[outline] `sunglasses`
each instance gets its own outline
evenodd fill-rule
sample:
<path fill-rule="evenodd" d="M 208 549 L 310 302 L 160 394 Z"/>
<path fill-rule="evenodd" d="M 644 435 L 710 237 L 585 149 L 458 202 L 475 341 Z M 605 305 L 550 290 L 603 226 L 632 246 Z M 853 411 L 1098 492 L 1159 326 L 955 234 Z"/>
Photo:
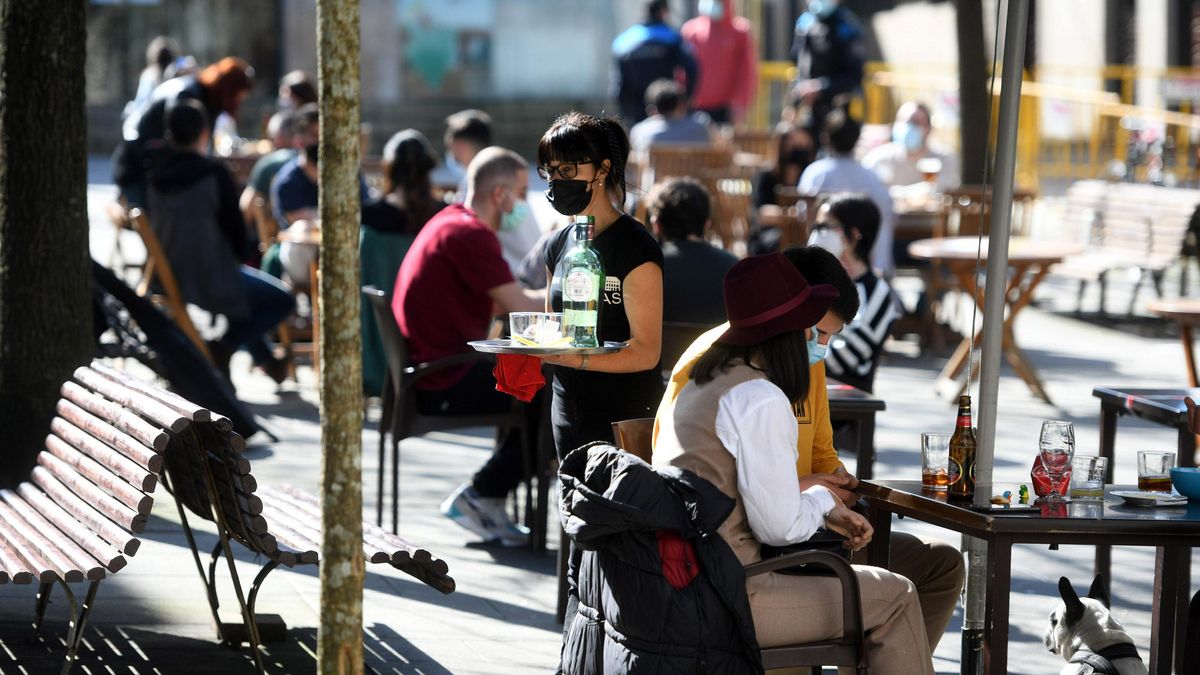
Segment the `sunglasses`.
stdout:
<path fill-rule="evenodd" d="M 584 164 L 593 164 L 594 160 L 587 160 L 578 162 L 570 162 L 562 163 L 556 166 L 540 165 L 537 168 L 537 172 L 540 177 L 545 180 L 551 180 L 556 177 L 563 179 L 574 179 L 578 174 L 578 166 Z"/>

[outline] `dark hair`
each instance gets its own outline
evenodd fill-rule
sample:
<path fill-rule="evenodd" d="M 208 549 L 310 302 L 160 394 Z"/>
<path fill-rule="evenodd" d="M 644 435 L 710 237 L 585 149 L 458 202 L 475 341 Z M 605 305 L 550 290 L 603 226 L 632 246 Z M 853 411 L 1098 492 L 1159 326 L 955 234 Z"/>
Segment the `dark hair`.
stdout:
<path fill-rule="evenodd" d="M 881 220 L 881 212 L 872 199 L 858 194 L 844 193 L 835 195 L 826 203 L 831 213 L 842 226 L 849 239 L 851 230 L 857 231 L 858 237 L 853 243 L 856 258 L 865 261 L 870 260 L 871 250 L 877 238 Z"/>
<path fill-rule="evenodd" d="M 824 130 L 822 134 L 822 142 L 838 154 L 850 154 L 854 149 L 858 141 L 862 126 L 845 112 L 839 109 L 835 109 L 826 116 Z"/>
<path fill-rule="evenodd" d="M 800 404 L 807 398 L 810 384 L 807 343 L 803 330 L 781 333 L 755 345 L 739 346 L 715 342 L 693 365 L 690 376 L 699 385 L 706 384 L 735 365 L 744 364 L 763 372 L 767 380 L 779 388 L 793 405 Z M 761 356 L 762 368 L 750 364 L 755 356 Z"/>
<path fill-rule="evenodd" d="M 236 57 L 226 57 L 205 68 L 197 74 L 197 80 L 209 93 L 210 101 L 216 104 L 218 109 L 236 118 L 238 111 L 240 94 L 251 89 L 253 85 L 254 69 L 243 59 Z"/>
<path fill-rule="evenodd" d="M 708 192 L 700 182 L 690 177 L 670 178 L 656 186 L 648 198 L 648 217 L 657 222 L 666 240 L 684 240 L 690 235 L 703 236 L 704 226 L 711 216 L 711 200 Z"/>
<path fill-rule="evenodd" d="M 468 109 L 451 114 L 445 119 L 446 129 L 444 140 L 445 145 L 449 146 L 453 140 L 463 140 L 471 143 L 481 149 L 492 145 L 492 121 L 490 116 L 481 110 Z"/>
<path fill-rule="evenodd" d="M 295 113 L 292 123 L 293 134 L 301 138 L 320 126 L 320 115 L 319 106 L 315 103 L 309 103 L 299 108 Z"/>
<path fill-rule="evenodd" d="M 653 105 L 657 113 L 663 115 L 668 115 L 675 112 L 681 104 L 685 93 L 683 88 L 675 81 L 671 79 L 664 78 L 653 81 L 646 90 L 645 99 L 647 105 Z"/>
<path fill-rule="evenodd" d="M 847 323 L 853 320 L 859 309 L 859 295 L 856 287 L 838 258 L 828 251 L 818 246 L 790 247 L 783 252 L 811 285 L 829 284 L 838 291 L 838 295 L 830 306 L 830 310 Z"/>
<path fill-rule="evenodd" d="M 430 173 L 436 165 L 436 156 L 428 139 L 417 130 L 406 129 L 392 136 L 383 148 L 382 161 L 383 185 L 385 194 L 398 191 L 403 198 L 404 205 L 410 216 L 409 225 L 421 226 L 436 211 L 431 186 Z"/>
<path fill-rule="evenodd" d="M 608 160 L 611 166 L 603 184 L 612 196 L 619 196 L 618 206 L 623 205 L 626 196 L 625 177 L 625 167 L 630 149 L 629 140 L 623 127 L 615 117 L 602 118 L 573 110 L 557 118 L 540 140 L 538 148 L 538 164 L 545 165 L 552 161 L 565 162 L 593 162 L 599 171 L 604 160 Z"/>
<path fill-rule="evenodd" d="M 179 50 L 177 44 L 170 38 L 166 36 L 157 36 L 148 44 L 146 55 L 147 68 L 154 68 L 160 78 L 167 67 L 172 64 Z"/>
<path fill-rule="evenodd" d="M 194 145 L 208 127 L 208 116 L 203 106 L 197 101 L 193 99 L 181 99 L 172 105 L 167 113 L 166 124 L 166 138 L 178 147 L 185 148 Z"/>
<path fill-rule="evenodd" d="M 810 151 L 816 148 L 811 148 L 812 142 L 812 134 L 809 128 L 800 122 L 785 122 L 777 123 L 772 133 L 772 139 L 774 154 L 772 158 L 774 163 L 772 169 L 775 174 L 781 176 L 783 167 L 787 162 L 787 149 L 788 136 L 794 133 L 804 134 L 810 140 Z M 800 167 L 801 173 L 807 165 Z"/>
<path fill-rule="evenodd" d="M 652 0 L 646 4 L 646 11 L 647 19 L 654 22 L 661 21 L 662 15 L 668 11 L 668 4 L 667 0 Z"/>
<path fill-rule="evenodd" d="M 286 74 L 280 81 L 280 88 L 286 90 L 291 97 L 296 100 L 296 107 L 318 102 L 318 93 L 311 75 L 302 70 L 295 70 Z"/>

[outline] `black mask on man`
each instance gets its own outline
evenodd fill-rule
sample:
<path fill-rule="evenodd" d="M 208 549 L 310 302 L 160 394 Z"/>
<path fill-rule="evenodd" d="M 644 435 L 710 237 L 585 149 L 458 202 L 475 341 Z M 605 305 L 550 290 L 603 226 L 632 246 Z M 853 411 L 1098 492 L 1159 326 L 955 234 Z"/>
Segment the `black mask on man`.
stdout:
<path fill-rule="evenodd" d="M 319 151 L 319 143 L 313 143 L 315 144 L 306 145 L 304 149 L 308 161 L 314 164 L 318 163 Z"/>
<path fill-rule="evenodd" d="M 545 193 L 546 198 L 553 208 L 561 214 L 567 216 L 574 216 L 586 209 L 592 198 L 592 194 L 589 181 L 574 179 L 554 179 L 549 182 L 549 186 Z"/>

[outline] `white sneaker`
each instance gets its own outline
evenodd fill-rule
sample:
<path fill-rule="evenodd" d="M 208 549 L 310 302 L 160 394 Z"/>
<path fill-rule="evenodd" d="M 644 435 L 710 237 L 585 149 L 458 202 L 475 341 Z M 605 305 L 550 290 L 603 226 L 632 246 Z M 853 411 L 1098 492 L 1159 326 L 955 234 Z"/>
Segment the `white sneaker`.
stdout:
<path fill-rule="evenodd" d="M 504 507 L 505 500 L 501 498 L 485 498 L 480 496 L 469 483 L 464 483 L 442 503 L 441 512 L 461 526 L 478 535 L 488 542 L 496 542 L 506 547 L 520 547 L 529 545 L 529 529 L 514 524 L 509 518 Z"/>

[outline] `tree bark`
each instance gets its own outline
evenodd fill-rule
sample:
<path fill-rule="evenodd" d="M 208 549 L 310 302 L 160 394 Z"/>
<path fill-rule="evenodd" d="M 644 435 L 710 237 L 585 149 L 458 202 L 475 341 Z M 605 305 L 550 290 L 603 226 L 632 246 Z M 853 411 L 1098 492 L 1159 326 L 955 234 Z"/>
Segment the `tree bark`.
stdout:
<path fill-rule="evenodd" d="M 987 58 L 983 19 L 982 3 L 978 0 L 956 0 L 956 26 L 959 69 L 961 178 L 963 185 L 977 185 L 983 183 L 989 169 L 985 167 L 986 151 L 991 135 L 988 123 L 990 102 L 987 85 Z"/>
<path fill-rule="evenodd" d="M 28 476 L 48 429 L 61 383 L 93 353 L 86 197 L 87 169 L 84 88 L 85 1 L 33 2 L 26 0 L 0 0 L 0 285 L 0 487 L 11 487 Z"/>
<path fill-rule="evenodd" d="M 362 618 L 363 579 L 361 441 L 363 429 L 358 238 L 360 220 L 359 171 L 360 86 L 359 69 L 359 0 L 318 0 L 318 60 L 320 99 L 319 205 L 322 237 L 318 282 L 320 287 L 322 478 L 323 561 L 320 574 L 321 590 L 318 668 L 322 674 L 360 674 L 363 669 Z"/>

